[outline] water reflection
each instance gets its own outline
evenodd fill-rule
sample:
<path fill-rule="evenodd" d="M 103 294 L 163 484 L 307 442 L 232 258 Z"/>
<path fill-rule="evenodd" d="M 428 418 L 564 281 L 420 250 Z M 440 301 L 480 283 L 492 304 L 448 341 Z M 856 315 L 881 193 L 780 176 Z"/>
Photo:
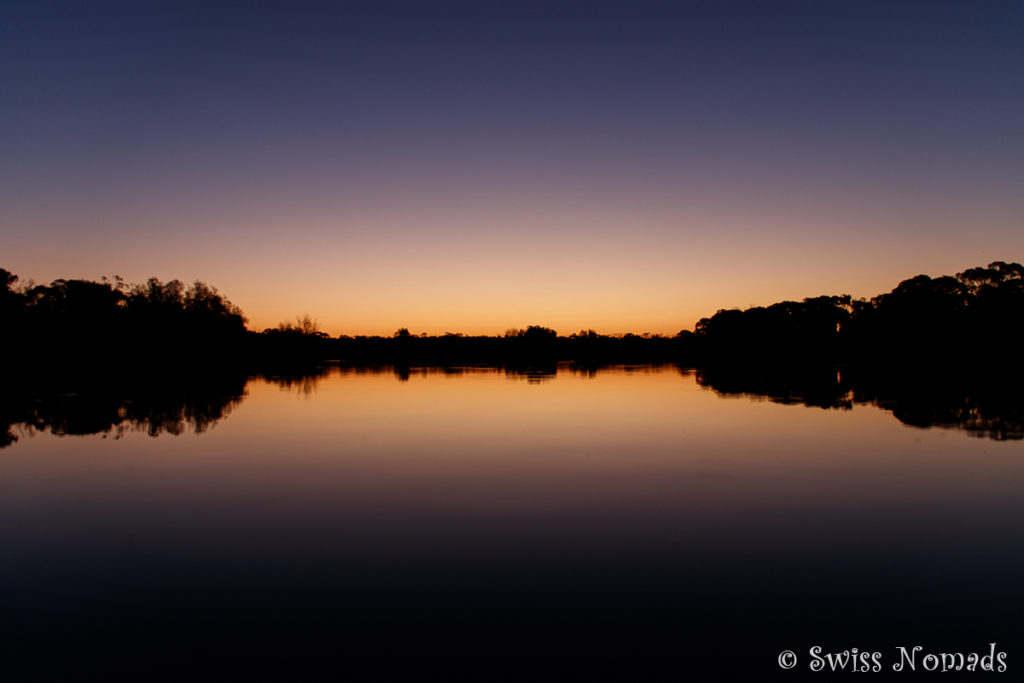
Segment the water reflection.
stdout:
<path fill-rule="evenodd" d="M 602 653 L 622 654 L 633 664 L 653 653 L 696 680 L 765 680 L 782 649 L 914 646 L 968 650 L 1021 643 L 1019 577 L 1024 569 L 1023 443 L 957 438 L 942 430 L 910 430 L 881 410 L 863 405 L 870 386 L 833 371 L 819 380 L 755 381 L 675 366 L 559 367 L 327 367 L 309 372 L 126 382 L 88 395 L 99 420 L 58 413 L 88 407 L 83 387 L 28 391 L 9 424 L 63 425 L 15 445 L 0 456 L 0 604 L 4 605 L 0 642 L 20 648 L 13 659 L 27 667 L 56 660 L 75 667 L 98 651 L 158 664 L 216 650 L 231 664 L 276 651 L 293 664 L 318 655 L 333 667 L 367 653 L 463 662 L 469 653 L 494 655 L 502 662 L 549 654 L 584 670 Z M 199 438 L 146 438 L 152 423 L 194 432 L 192 421 L 209 429 Z M 119 440 L 53 438 L 95 429 L 113 434 L 118 423 L 129 428 Z M 745 394 L 766 400 L 722 400 L 713 391 Z M 848 409 L 807 410 L 774 402 Z M 468 678 L 490 680 L 490 669 Z M 703 663 L 711 675 L 692 674 Z"/>
<path fill-rule="evenodd" d="M 704 368 L 696 372 L 696 382 L 722 396 L 741 396 L 784 404 L 799 404 L 827 409 L 850 410 L 857 404 L 876 406 L 891 413 L 903 424 L 923 428 L 939 427 L 962 430 L 971 436 L 1001 440 L 1024 440 L 1024 383 L 1011 376 L 984 379 L 946 371 L 928 375 L 870 372 L 859 369 L 842 371 L 830 366 L 816 368 L 746 368 L 738 370 L 720 367 Z"/>
<path fill-rule="evenodd" d="M 0 447 L 10 446 L 21 438 L 44 432 L 59 436 L 100 434 L 118 439 L 130 432 L 141 432 L 153 437 L 165 434 L 203 433 L 228 416 L 244 398 L 247 379 L 244 374 L 216 373 L 200 376 L 175 376 L 137 377 L 110 376 L 85 382 L 55 382 L 5 387 L 0 398 Z"/>
<path fill-rule="evenodd" d="M 559 366 L 556 362 L 547 364 L 509 365 L 469 366 L 428 366 L 424 367 L 400 366 L 394 366 L 393 371 L 397 379 L 401 381 L 408 381 L 413 376 L 426 377 L 436 375 L 441 375 L 455 377 L 473 374 L 485 374 L 502 373 L 511 380 L 525 380 L 530 384 L 538 384 L 554 379 L 558 374 Z"/>
<path fill-rule="evenodd" d="M 450 366 L 330 365 L 285 372 L 264 371 L 253 375 L 230 371 L 189 376 L 107 377 L 102 381 L 25 383 L 6 386 L 0 393 L 0 448 L 14 444 L 22 437 L 45 431 L 58 436 L 98 434 L 120 438 L 131 430 L 154 436 L 165 434 L 202 433 L 227 417 L 246 396 L 246 383 L 256 378 L 308 398 L 314 395 L 325 378 L 390 374 L 403 383 L 416 378 L 501 374 L 510 379 L 533 385 L 554 381 L 560 374 L 593 379 L 603 372 L 619 374 L 676 372 L 723 397 L 742 397 L 782 404 L 851 411 L 855 405 L 875 406 L 893 414 L 901 423 L 920 428 L 938 427 L 962 430 L 971 436 L 1000 440 L 1024 440 L 1024 394 L 1018 388 L 1023 384 L 1007 377 L 998 382 L 970 381 L 947 374 L 909 377 L 843 370 L 831 366 L 815 368 L 742 368 L 708 367 L 697 369 L 659 365 L 607 366 L 572 363 L 542 365 Z"/>

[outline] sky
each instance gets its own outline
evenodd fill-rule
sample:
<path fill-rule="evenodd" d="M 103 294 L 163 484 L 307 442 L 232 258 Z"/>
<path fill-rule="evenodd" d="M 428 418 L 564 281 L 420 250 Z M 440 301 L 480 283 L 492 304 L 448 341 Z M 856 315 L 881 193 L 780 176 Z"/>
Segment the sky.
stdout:
<path fill-rule="evenodd" d="M 917 274 L 946 275 L 996 260 L 1024 262 L 1024 2 L 1005 0 L 986 2 L 428 2 L 59 2 L 0 1 L 0 265 L 27 280 L 113 276 L 206 281 L 242 308 L 255 330 L 308 313 L 330 334 L 445 333 L 494 334 L 533 323 L 573 331 L 676 333 L 717 310 L 827 294 L 876 295 Z"/>

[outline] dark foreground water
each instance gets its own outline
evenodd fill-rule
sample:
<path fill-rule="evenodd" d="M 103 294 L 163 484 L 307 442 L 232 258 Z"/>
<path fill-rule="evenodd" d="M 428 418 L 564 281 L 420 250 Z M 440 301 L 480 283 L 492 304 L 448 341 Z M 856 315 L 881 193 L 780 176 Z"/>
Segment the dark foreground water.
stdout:
<path fill-rule="evenodd" d="M 918 644 L 917 669 L 927 653 L 1006 653 L 1004 680 L 1024 670 L 1024 442 L 995 433 L 909 426 L 879 407 L 846 401 L 843 411 L 720 395 L 683 369 L 619 367 L 586 374 L 563 367 L 556 375 L 494 371 L 331 371 L 320 378 L 251 380 L 154 408 L 142 400 L 68 395 L 32 402 L 25 422 L 13 422 L 0 455 L 0 622 L 5 669 L 24 677 L 126 672 L 141 681 L 172 669 L 203 680 L 212 666 L 248 677 L 283 669 L 280 680 L 307 680 L 313 671 L 351 680 L 378 680 L 399 669 L 421 675 L 456 672 L 484 681 L 517 667 L 544 681 L 556 671 L 585 672 L 589 679 L 680 680 L 699 670 L 698 680 L 796 678 L 814 661 L 808 650 L 878 652 L 883 674 Z M 797 655 L 796 671 L 781 671 L 778 653 L 788 649 Z M 375 665 L 377 674 L 353 674 L 355 663 Z"/>

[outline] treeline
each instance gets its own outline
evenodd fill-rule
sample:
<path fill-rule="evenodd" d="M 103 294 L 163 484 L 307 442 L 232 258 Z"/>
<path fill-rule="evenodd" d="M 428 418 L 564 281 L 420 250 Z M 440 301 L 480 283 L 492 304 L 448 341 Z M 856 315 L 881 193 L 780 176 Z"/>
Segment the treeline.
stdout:
<path fill-rule="evenodd" d="M 970 368 L 980 365 L 1019 363 L 1019 346 L 1024 335 L 1024 265 L 999 261 L 950 276 L 934 278 L 922 274 L 902 282 L 890 292 L 870 299 L 855 299 L 848 295 L 821 296 L 745 309 L 722 310 L 673 336 L 627 334 L 607 337 L 589 329 L 563 337 L 543 325 L 509 330 L 503 336 L 415 335 L 402 327 L 392 337 L 372 336 L 328 338 L 307 320 L 263 332 L 263 356 L 299 358 L 308 355 L 362 362 L 461 362 L 567 360 L 598 363 L 617 362 L 680 362 L 695 365 L 713 364 L 750 365 L 777 363 L 792 365 L 829 364 L 919 364 L 939 362 Z"/>
<path fill-rule="evenodd" d="M 950 276 L 934 278 L 922 274 L 902 282 L 890 292 L 867 300 L 841 296 L 824 296 L 740 310 L 723 310 L 698 322 L 694 331 L 695 355 L 703 360 L 764 360 L 893 363 L 942 362 L 959 365 L 1016 362 L 1024 328 L 1024 265 L 999 261 Z"/>
<path fill-rule="evenodd" d="M 78 279 L 58 279 L 48 285 L 18 284 L 17 276 L 0 268 L 0 319 L 4 322 L 0 346 L 7 364 L 17 367 L 44 365 L 49 368 L 99 369 L 105 364 L 143 363 L 146 368 L 203 361 L 235 352 L 243 345 L 247 334 L 246 320 L 241 311 L 212 287 L 198 280 L 188 287 L 177 279 L 166 283 L 152 277 L 143 284 L 129 284 L 118 278 L 98 282 Z"/>
<path fill-rule="evenodd" d="M 923 274 L 902 282 L 893 291 L 868 299 L 853 299 L 850 295 L 822 296 L 746 309 L 722 310 L 673 336 L 629 334 L 609 337 L 588 329 L 564 337 L 541 325 L 509 330 L 500 336 L 417 335 L 402 327 L 390 336 L 327 336 L 309 316 L 259 332 L 247 331 L 242 312 L 210 286 L 198 281 L 187 287 L 177 279 L 167 283 L 152 278 L 143 284 L 128 284 L 116 277 L 113 281 L 57 280 L 48 285 L 18 285 L 17 277 L 0 268 L 0 318 L 5 323 L 0 342 L 7 367 L 25 362 L 46 368 L 81 367 L 106 363 L 144 363 L 148 366 L 228 362 L 253 368 L 308 364 L 331 359 L 359 363 L 434 364 L 507 362 L 533 364 L 570 360 L 586 363 L 680 362 L 693 365 L 734 364 L 896 364 L 941 362 L 958 367 L 1018 363 L 1020 339 L 1024 336 L 1024 265 L 999 261 L 950 276 L 932 278 Z"/>
<path fill-rule="evenodd" d="M 555 330 L 539 325 L 507 330 L 502 336 L 470 336 L 458 333 L 433 336 L 412 334 L 403 327 L 390 336 L 341 336 L 333 339 L 317 331 L 302 332 L 299 325 L 265 330 L 253 340 L 253 359 L 259 362 L 270 362 L 276 359 L 291 359 L 297 361 L 310 358 L 331 359 L 361 363 L 417 364 L 514 363 L 537 367 L 560 360 L 600 363 L 612 362 L 631 363 L 676 361 L 686 355 L 685 340 L 679 337 L 628 334 L 621 336 L 600 335 L 591 330 L 559 337 Z"/>

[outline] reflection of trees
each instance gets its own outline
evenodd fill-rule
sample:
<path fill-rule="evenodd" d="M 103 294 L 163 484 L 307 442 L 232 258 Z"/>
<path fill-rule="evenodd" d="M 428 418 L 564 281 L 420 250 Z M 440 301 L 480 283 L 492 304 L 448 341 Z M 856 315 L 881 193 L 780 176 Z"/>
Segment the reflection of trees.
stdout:
<path fill-rule="evenodd" d="M 890 412 L 905 425 L 961 429 L 974 436 L 1000 440 L 1024 439 L 1024 394 L 1018 389 L 1023 383 L 1005 375 L 1000 382 L 982 382 L 968 373 L 920 374 L 899 374 L 890 369 L 869 371 L 862 367 L 839 370 L 829 365 L 778 366 L 770 367 L 713 365 L 694 370 L 676 365 L 684 380 L 693 375 L 698 384 L 724 396 L 737 396 L 788 404 L 847 410 L 859 405 L 874 405 Z M 0 391 L 0 448 L 16 442 L 21 435 L 44 432 L 60 435 L 110 434 L 116 438 L 135 430 L 149 435 L 203 433 L 225 417 L 244 399 L 247 374 L 232 371 L 210 372 L 199 374 L 60 380 L 34 377 L 9 380 Z M 315 392 L 318 384 L 330 375 L 392 374 L 403 383 L 419 377 L 497 374 L 534 384 L 554 380 L 559 372 L 590 378 L 602 373 L 645 373 L 662 371 L 658 365 L 608 365 L 575 363 L 411 366 L 395 365 L 330 365 L 296 371 L 265 371 L 253 376 L 308 397 Z"/>
<path fill-rule="evenodd" d="M 835 368 L 823 367 L 798 371 L 791 369 L 786 370 L 746 368 L 742 371 L 713 366 L 696 370 L 696 381 L 701 386 L 708 387 L 723 396 L 745 396 L 749 398 L 764 398 L 776 403 L 804 405 L 830 409 L 850 409 L 854 405 L 850 386 Z"/>
<path fill-rule="evenodd" d="M 526 379 L 528 383 L 538 383 L 555 377 L 560 367 L 572 367 L 571 364 L 560 364 L 553 362 L 541 364 L 518 364 L 496 363 L 473 365 L 380 365 L 376 364 L 366 365 L 336 365 L 334 371 L 342 375 L 357 374 L 374 374 L 391 373 L 401 382 L 409 382 L 412 378 L 436 376 L 456 377 L 474 374 L 502 374 L 511 379 Z"/>
<path fill-rule="evenodd" d="M 284 372 L 278 371 L 265 371 L 254 375 L 268 382 L 275 384 L 283 390 L 294 391 L 305 397 L 312 396 L 316 391 L 321 380 L 328 376 L 331 367 L 325 366 Z"/>
<path fill-rule="evenodd" d="M 897 381 L 890 378 L 881 379 L 877 377 L 867 378 L 857 390 L 857 399 L 872 403 L 891 412 L 903 423 L 914 426 L 955 428 L 966 431 L 969 435 L 998 440 L 1013 440 L 1024 439 L 1024 396 L 1020 389 L 1021 383 L 1008 376 L 999 382 L 990 380 L 982 382 L 972 378 L 943 377 L 941 381 L 923 379 L 918 376 L 909 381 Z"/>
<path fill-rule="evenodd" d="M 928 402 L 921 404 L 908 404 L 890 400 L 877 401 L 878 406 L 891 410 L 898 419 L 906 424 L 923 427 L 930 427 L 934 426 L 961 429 L 973 436 L 1002 440 L 1017 440 L 1024 439 L 1024 411 L 1019 404 L 1015 406 L 995 406 L 967 397 L 962 400 L 962 405 L 946 406 L 937 406 Z"/>
<path fill-rule="evenodd" d="M 60 436 L 97 434 L 112 435 L 117 439 L 129 432 L 142 432 L 154 437 L 163 434 L 203 433 L 229 414 L 244 398 L 245 376 L 231 373 L 186 377 L 108 378 L 64 384 L 18 385 L 5 387 L 0 405 L 0 448 L 14 443 L 20 434 L 47 432 Z"/>
<path fill-rule="evenodd" d="M 554 361 L 542 363 L 493 363 L 449 365 L 441 364 L 410 365 L 402 364 L 327 364 L 305 369 L 268 372 L 260 372 L 255 376 L 288 390 L 296 390 L 303 395 L 313 393 L 320 382 L 331 375 L 349 376 L 391 374 L 400 382 L 407 382 L 414 378 L 436 376 L 457 377 L 474 374 L 502 374 L 511 379 L 524 379 L 529 383 L 538 383 L 555 377 L 560 370 L 593 375 L 599 366 L 587 366 L 576 363 L 558 363 Z"/>
<path fill-rule="evenodd" d="M 1000 382 L 982 381 L 968 374 L 947 371 L 939 377 L 922 373 L 898 373 L 891 369 L 871 371 L 861 368 L 839 371 L 833 367 L 803 368 L 799 371 L 783 368 L 768 369 L 747 367 L 742 369 L 713 367 L 697 370 L 697 383 L 724 396 L 741 396 L 766 399 L 777 403 L 813 406 L 828 409 L 851 409 L 857 404 L 874 405 L 890 412 L 904 424 L 923 428 L 938 427 L 961 429 L 971 435 L 999 440 L 1024 439 L 1024 395 L 1019 388 L 1024 384 L 1004 376 Z"/>

